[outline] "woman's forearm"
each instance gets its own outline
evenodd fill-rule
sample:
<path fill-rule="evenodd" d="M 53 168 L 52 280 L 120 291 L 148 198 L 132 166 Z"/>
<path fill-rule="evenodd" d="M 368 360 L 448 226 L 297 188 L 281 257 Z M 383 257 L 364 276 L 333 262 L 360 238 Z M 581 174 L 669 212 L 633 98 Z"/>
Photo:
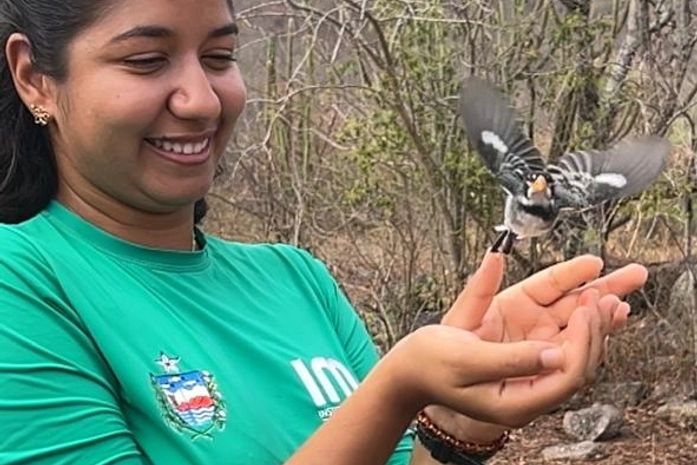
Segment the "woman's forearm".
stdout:
<path fill-rule="evenodd" d="M 421 406 L 419 401 L 412 397 L 405 385 L 405 392 L 400 392 L 397 377 L 392 374 L 390 365 L 383 360 L 334 414 L 332 418 L 318 429 L 294 455 L 284 465 L 354 465 L 358 463 L 362 465 L 384 465 L 392 454 L 398 442 Z"/>

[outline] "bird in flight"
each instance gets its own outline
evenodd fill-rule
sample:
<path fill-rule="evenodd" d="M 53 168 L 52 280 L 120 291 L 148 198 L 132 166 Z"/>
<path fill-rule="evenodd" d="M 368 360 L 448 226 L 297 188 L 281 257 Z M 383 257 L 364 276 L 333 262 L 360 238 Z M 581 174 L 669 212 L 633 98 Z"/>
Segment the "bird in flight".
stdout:
<path fill-rule="evenodd" d="M 539 236 L 551 230 L 561 210 L 582 210 L 612 199 L 618 199 L 636 194 L 647 188 L 665 168 L 671 145 L 665 138 L 651 135 L 628 137 L 607 150 L 579 150 L 566 153 L 554 163 L 546 164 L 539 150 L 525 134 L 514 110 L 505 95 L 488 82 L 472 76 L 464 81 L 458 105 L 458 112 L 470 142 L 476 149 L 487 168 L 491 171 L 506 193 L 503 224 L 495 229 L 501 232 L 491 250 L 509 254 L 516 240 Z"/>

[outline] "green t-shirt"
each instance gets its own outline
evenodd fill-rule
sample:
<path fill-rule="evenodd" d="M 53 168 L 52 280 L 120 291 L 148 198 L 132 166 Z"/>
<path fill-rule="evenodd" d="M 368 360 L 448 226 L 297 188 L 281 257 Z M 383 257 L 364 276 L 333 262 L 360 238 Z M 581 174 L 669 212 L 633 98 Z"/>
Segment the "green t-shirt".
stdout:
<path fill-rule="evenodd" d="M 191 252 L 150 249 L 123 241 L 91 225 L 54 201 L 45 211 L 23 224 L 0 227 L 0 464 L 259 465 L 283 463 L 355 388 L 377 361 L 377 352 L 365 328 L 324 266 L 304 251 L 284 245 L 251 245 L 229 242 L 196 231 L 204 250 Z M 412 442 L 407 434 L 389 464 L 407 464 Z"/>

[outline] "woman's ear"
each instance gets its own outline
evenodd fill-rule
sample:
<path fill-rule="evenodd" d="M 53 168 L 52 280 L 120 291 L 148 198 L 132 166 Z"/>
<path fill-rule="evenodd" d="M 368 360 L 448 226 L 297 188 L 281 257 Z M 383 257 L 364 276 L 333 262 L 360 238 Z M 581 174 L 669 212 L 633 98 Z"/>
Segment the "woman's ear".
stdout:
<path fill-rule="evenodd" d="M 40 107 L 50 115 L 56 115 L 56 103 L 55 87 L 53 79 L 38 70 L 32 59 L 32 46 L 26 35 L 19 33 L 12 33 L 6 42 L 5 53 L 7 63 L 17 91 L 24 104 L 30 109 L 33 105 Z"/>

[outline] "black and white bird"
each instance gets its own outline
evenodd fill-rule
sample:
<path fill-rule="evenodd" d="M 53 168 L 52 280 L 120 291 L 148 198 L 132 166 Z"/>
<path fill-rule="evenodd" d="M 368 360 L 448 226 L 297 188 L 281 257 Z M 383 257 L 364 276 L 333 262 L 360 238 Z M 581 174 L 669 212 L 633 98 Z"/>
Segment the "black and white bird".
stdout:
<path fill-rule="evenodd" d="M 657 136 L 629 137 L 608 150 L 582 150 L 566 153 L 554 164 L 545 164 L 540 152 L 525 134 L 512 107 L 505 96 L 486 81 L 472 77 L 464 81 L 460 97 L 458 111 L 469 139 L 507 194 L 504 210 L 504 223 L 496 229 L 502 232 L 491 249 L 508 254 L 516 240 L 539 236 L 551 230 L 560 211 L 566 209 L 580 210 L 597 205 L 605 201 L 633 195 L 647 188 L 664 169 L 671 146 L 667 140 Z"/>

